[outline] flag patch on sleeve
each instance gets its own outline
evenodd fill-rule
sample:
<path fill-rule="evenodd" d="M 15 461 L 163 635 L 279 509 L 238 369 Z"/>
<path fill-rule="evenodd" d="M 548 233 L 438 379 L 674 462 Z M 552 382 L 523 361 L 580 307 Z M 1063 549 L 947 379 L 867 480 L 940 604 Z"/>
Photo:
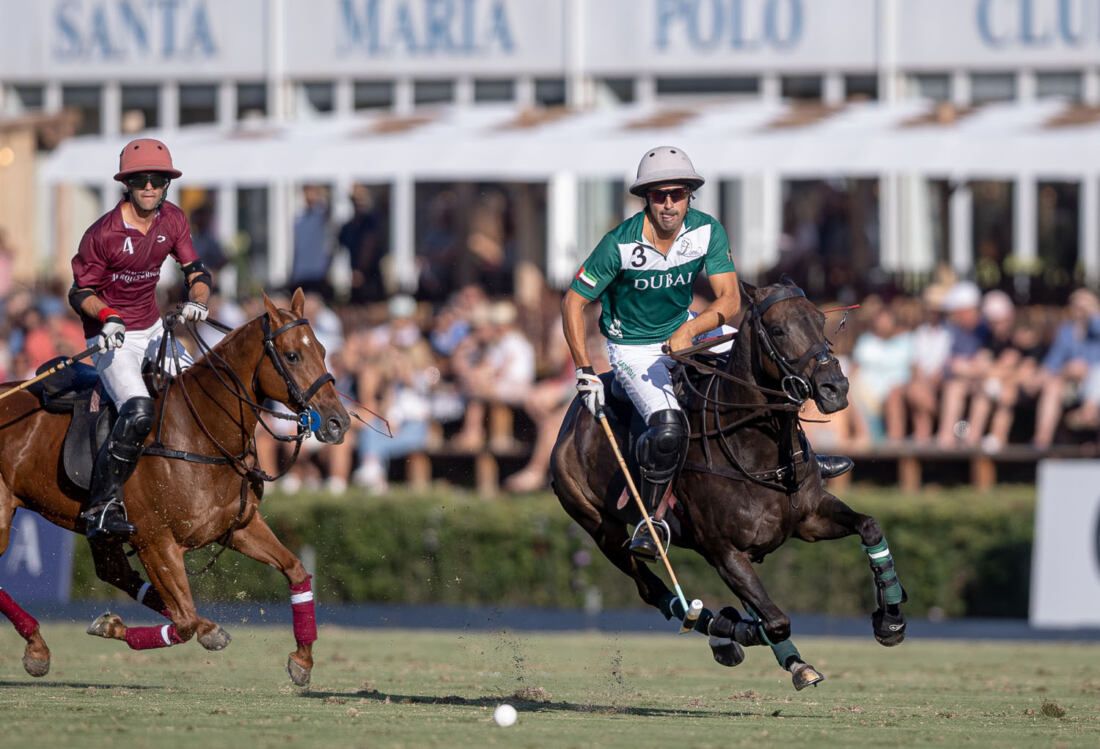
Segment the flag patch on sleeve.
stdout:
<path fill-rule="evenodd" d="M 590 288 L 595 288 L 597 284 L 597 280 L 587 273 L 584 267 L 582 266 L 575 277 Z"/>

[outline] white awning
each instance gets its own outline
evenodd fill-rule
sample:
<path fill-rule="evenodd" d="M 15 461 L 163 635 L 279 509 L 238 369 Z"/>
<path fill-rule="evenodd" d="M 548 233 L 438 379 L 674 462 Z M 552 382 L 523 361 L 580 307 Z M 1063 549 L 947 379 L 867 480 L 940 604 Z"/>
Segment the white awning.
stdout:
<path fill-rule="evenodd" d="M 646 108 L 632 107 L 581 113 L 560 111 L 522 112 L 510 107 L 448 108 L 402 117 L 387 112 L 282 124 L 257 120 L 230 132 L 210 125 L 157 134 L 168 142 L 185 184 L 264 184 L 277 181 L 390 180 L 398 176 L 420 180 L 479 180 L 544 181 L 566 172 L 584 178 L 628 178 L 644 150 L 663 143 L 684 147 L 702 174 L 712 180 L 765 172 L 787 177 L 868 176 L 890 173 L 1006 178 L 1024 173 L 1043 178 L 1075 178 L 1100 172 L 1100 111 L 1073 108 L 1059 99 L 989 105 L 937 121 L 933 103 L 922 101 L 853 103 L 834 110 L 759 101 Z M 69 140 L 44 159 L 42 175 L 48 183 L 102 183 L 114 173 L 125 138 L 80 137 Z"/>

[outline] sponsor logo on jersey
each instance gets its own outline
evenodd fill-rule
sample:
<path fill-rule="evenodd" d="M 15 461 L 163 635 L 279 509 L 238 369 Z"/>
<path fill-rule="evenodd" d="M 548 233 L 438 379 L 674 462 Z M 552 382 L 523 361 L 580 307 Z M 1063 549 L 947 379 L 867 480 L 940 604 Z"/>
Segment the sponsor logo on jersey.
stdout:
<path fill-rule="evenodd" d="M 576 275 L 576 279 L 580 280 L 582 283 L 591 288 L 595 288 L 597 284 L 596 279 L 587 273 L 583 265 Z"/>
<path fill-rule="evenodd" d="M 657 274 L 650 277 L 634 278 L 634 288 L 637 290 L 647 290 L 667 288 L 692 284 L 693 272 L 675 274 L 671 273 Z"/>

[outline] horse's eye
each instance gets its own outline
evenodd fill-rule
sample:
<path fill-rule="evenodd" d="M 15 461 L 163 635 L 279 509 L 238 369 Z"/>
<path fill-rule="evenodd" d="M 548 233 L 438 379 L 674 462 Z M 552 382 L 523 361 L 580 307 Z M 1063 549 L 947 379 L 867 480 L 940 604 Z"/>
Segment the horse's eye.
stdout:
<path fill-rule="evenodd" d="M 300 355 L 296 352 L 291 351 L 285 353 L 285 357 L 289 363 L 296 363 L 300 361 Z"/>
<path fill-rule="evenodd" d="M 777 338 L 785 336 L 785 332 L 782 328 L 774 327 L 769 331 L 772 336 Z"/>

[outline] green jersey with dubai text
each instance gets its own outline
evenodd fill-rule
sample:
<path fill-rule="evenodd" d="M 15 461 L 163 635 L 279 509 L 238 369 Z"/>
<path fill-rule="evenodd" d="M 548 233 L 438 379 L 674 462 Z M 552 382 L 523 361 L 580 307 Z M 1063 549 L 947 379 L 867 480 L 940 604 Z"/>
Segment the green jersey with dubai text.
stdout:
<path fill-rule="evenodd" d="M 693 296 L 693 282 L 704 269 L 709 276 L 735 271 L 727 235 L 721 224 L 710 215 L 689 208 L 679 234 L 666 255 L 662 255 L 643 235 L 645 212 L 639 212 L 605 235 L 579 270 L 570 288 L 589 300 L 600 300 L 602 307 L 600 329 L 612 342 L 628 344 L 650 344 L 667 340 L 676 329 L 686 321 Z"/>

